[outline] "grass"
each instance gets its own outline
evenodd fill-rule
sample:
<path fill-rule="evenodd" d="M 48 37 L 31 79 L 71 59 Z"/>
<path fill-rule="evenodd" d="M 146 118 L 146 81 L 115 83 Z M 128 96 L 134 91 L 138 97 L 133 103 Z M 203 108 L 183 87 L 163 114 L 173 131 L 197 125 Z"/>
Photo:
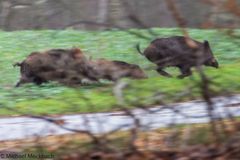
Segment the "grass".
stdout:
<path fill-rule="evenodd" d="M 41 51 L 52 48 L 69 48 L 73 46 L 79 47 L 85 52 L 88 57 L 120 60 L 137 64 L 144 68 L 155 65 L 149 62 L 142 56 L 136 52 L 135 45 L 140 42 L 142 49 L 148 45 L 149 41 L 142 39 L 123 31 L 114 30 L 108 31 L 83 31 L 65 30 L 61 31 L 45 30 L 38 31 L 22 31 L 8 32 L 0 31 L 0 73 L 1 77 L 0 82 L 0 115 L 15 115 L 31 113 L 32 114 L 67 114 L 89 112 L 98 112 L 109 111 L 118 109 L 118 104 L 116 99 L 113 94 L 112 88 L 113 84 L 104 82 L 101 84 L 88 85 L 77 88 L 69 88 L 55 83 L 51 83 L 40 86 L 36 86 L 29 84 L 19 88 L 14 88 L 14 85 L 17 81 L 19 77 L 19 69 L 11 67 L 13 63 L 21 61 L 32 51 Z M 200 41 L 208 40 L 214 53 L 220 64 L 220 69 L 209 68 L 205 67 L 207 74 L 214 79 L 218 87 L 212 88 L 221 94 L 221 87 L 233 93 L 240 93 L 240 40 L 232 38 L 222 32 L 215 30 L 207 30 L 189 29 L 190 36 Z M 178 100 L 173 99 L 173 95 L 185 91 L 187 87 L 196 84 L 199 78 L 195 73 L 192 77 L 181 80 L 174 78 L 167 78 L 160 76 L 153 70 L 145 70 L 150 79 L 140 80 L 135 80 L 123 79 L 129 83 L 128 87 L 124 90 L 126 102 L 125 107 L 133 107 L 133 104 L 150 106 L 158 103 L 156 96 L 153 96 L 156 92 L 165 93 L 163 99 L 169 102 L 175 101 L 182 101 L 200 97 L 198 89 L 193 90 L 193 94 L 191 98 L 186 96 Z M 160 37 L 166 37 L 174 35 L 181 35 L 180 29 L 163 29 L 155 28 L 154 31 L 158 33 Z M 136 31 L 147 36 L 147 31 L 133 29 L 130 31 Z M 175 76 L 178 72 L 177 69 L 169 69 Z M 240 35 L 240 30 L 236 30 L 236 34 Z"/>

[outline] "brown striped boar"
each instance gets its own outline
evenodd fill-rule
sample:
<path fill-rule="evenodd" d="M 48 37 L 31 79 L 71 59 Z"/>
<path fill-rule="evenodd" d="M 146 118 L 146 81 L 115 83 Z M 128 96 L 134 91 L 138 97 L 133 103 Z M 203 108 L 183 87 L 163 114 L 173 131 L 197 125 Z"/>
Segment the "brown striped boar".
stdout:
<path fill-rule="evenodd" d="M 99 60 L 94 60 L 91 62 L 97 74 L 98 79 L 105 79 L 113 81 L 116 81 L 122 78 L 126 77 L 136 79 L 140 79 L 145 78 L 147 77 L 143 71 L 138 65 L 132 64 L 127 63 L 122 61 L 111 61 L 104 59 L 97 59 Z"/>
<path fill-rule="evenodd" d="M 138 43 L 137 48 L 138 52 L 145 56 L 148 60 L 156 64 L 157 66 L 157 72 L 162 75 L 165 76 L 171 77 L 171 75 L 165 71 L 164 72 L 164 68 L 173 66 L 179 68 L 182 74 L 177 77 L 182 78 L 183 78 L 192 74 L 191 69 L 191 67 L 195 66 L 199 66 L 203 65 L 218 68 L 219 65 L 212 52 L 208 41 L 204 41 L 203 43 L 192 39 L 181 36 L 172 36 L 174 37 L 164 38 L 159 38 L 152 41 L 149 46 L 145 49 L 143 53 L 140 51 L 140 47 Z"/>

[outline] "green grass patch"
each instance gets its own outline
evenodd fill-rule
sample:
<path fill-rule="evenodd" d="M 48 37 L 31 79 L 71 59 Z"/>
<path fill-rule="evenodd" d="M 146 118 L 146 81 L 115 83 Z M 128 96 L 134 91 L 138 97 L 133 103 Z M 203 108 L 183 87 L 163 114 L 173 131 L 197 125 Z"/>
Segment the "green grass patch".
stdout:
<path fill-rule="evenodd" d="M 83 31 L 65 30 L 61 31 L 45 30 L 37 31 L 22 31 L 8 32 L 0 31 L 0 76 L 0 115 L 17 115 L 26 113 L 37 114 L 67 114 L 89 112 L 99 112 L 115 110 L 119 109 L 117 101 L 113 94 L 112 88 L 113 84 L 104 82 L 101 84 L 88 85 L 75 88 L 70 88 L 54 83 L 45 84 L 41 86 L 36 86 L 29 84 L 19 88 L 13 88 L 19 77 L 19 69 L 11 67 L 13 63 L 21 61 L 29 54 L 33 51 L 42 51 L 53 48 L 64 48 L 79 47 L 85 52 L 88 57 L 97 58 L 103 58 L 115 60 L 119 60 L 137 64 L 144 68 L 155 66 L 147 60 L 136 51 L 135 46 L 139 42 L 143 50 L 150 42 L 123 31 L 114 30 L 108 31 Z M 240 93 L 240 40 L 228 36 L 222 32 L 215 30 L 208 30 L 190 29 L 189 33 L 191 37 L 199 41 L 208 40 L 214 53 L 220 64 L 220 69 L 209 68 L 205 67 L 207 75 L 213 78 L 217 85 L 212 88 L 220 94 L 223 92 L 222 88 L 234 93 Z M 184 92 L 187 88 L 196 84 L 200 80 L 195 73 L 192 77 L 181 80 L 174 78 L 167 78 L 160 76 L 153 70 L 145 70 L 150 79 L 140 80 L 131 80 L 125 79 L 129 84 L 124 91 L 124 97 L 126 101 L 125 106 L 130 108 L 137 104 L 149 106 L 159 104 L 159 95 L 155 93 L 165 93 L 162 99 L 168 102 L 189 100 L 199 97 L 199 90 L 195 88 L 192 92 L 192 96 L 188 96 L 178 99 L 174 99 L 174 95 Z M 154 28 L 153 30 L 161 37 L 166 37 L 176 35 L 181 35 L 180 29 L 164 29 Z M 145 35 L 149 34 L 144 30 L 132 29 L 131 31 L 138 32 Z M 175 75 L 178 75 L 178 70 L 173 68 L 168 70 Z M 240 34 L 240 30 L 236 30 L 236 34 Z"/>

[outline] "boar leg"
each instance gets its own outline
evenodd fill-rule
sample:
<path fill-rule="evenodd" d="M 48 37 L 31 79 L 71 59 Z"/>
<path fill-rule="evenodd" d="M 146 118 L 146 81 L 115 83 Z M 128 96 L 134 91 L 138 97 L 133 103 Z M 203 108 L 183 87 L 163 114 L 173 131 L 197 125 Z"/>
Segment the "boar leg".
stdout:
<path fill-rule="evenodd" d="M 21 78 L 16 84 L 15 87 L 19 87 L 23 84 L 31 82 L 27 80 Z"/>
<path fill-rule="evenodd" d="M 18 81 L 15 86 L 16 87 L 20 87 L 21 83 L 22 85 L 21 81 Z"/>
<path fill-rule="evenodd" d="M 46 83 L 47 81 L 39 77 L 34 77 L 33 82 L 37 85 L 41 85 L 42 83 Z"/>
<path fill-rule="evenodd" d="M 28 83 L 33 83 L 37 85 L 41 85 L 42 83 L 47 82 L 47 81 L 38 77 L 33 76 L 31 77 L 24 77 L 26 76 L 23 77 L 19 80 L 15 86 L 15 87 L 19 87 L 23 84 Z"/>
<path fill-rule="evenodd" d="M 168 77 L 172 77 L 170 74 L 165 71 L 164 71 L 162 67 L 158 67 L 157 70 L 158 73 L 164 76 Z"/>
<path fill-rule="evenodd" d="M 191 70 L 189 66 L 178 66 L 182 74 L 177 77 L 181 79 L 183 78 L 191 75 L 192 75 L 192 74 Z"/>

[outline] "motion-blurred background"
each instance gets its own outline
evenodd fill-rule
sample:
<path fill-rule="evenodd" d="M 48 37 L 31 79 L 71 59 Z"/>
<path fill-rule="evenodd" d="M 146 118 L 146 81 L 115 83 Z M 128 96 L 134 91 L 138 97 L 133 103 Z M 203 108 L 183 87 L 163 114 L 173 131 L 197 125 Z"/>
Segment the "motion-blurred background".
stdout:
<path fill-rule="evenodd" d="M 76 29 L 93 29 L 91 30 L 106 28 L 106 27 L 101 26 L 77 23 L 80 21 L 88 21 L 118 25 L 127 28 L 141 28 L 141 27 L 136 19 L 136 14 L 140 21 L 149 27 L 177 27 L 178 25 L 168 5 L 165 0 L 132 0 L 128 1 L 116 0 L 33 0 L 0 0 L 0 28 L 6 30 L 41 29 L 62 29 L 69 27 Z M 239 16 L 239 10 L 240 0 L 176 0 L 174 3 L 185 20 L 184 22 L 187 27 L 195 28 L 206 27 L 239 27 L 240 23 Z"/>

